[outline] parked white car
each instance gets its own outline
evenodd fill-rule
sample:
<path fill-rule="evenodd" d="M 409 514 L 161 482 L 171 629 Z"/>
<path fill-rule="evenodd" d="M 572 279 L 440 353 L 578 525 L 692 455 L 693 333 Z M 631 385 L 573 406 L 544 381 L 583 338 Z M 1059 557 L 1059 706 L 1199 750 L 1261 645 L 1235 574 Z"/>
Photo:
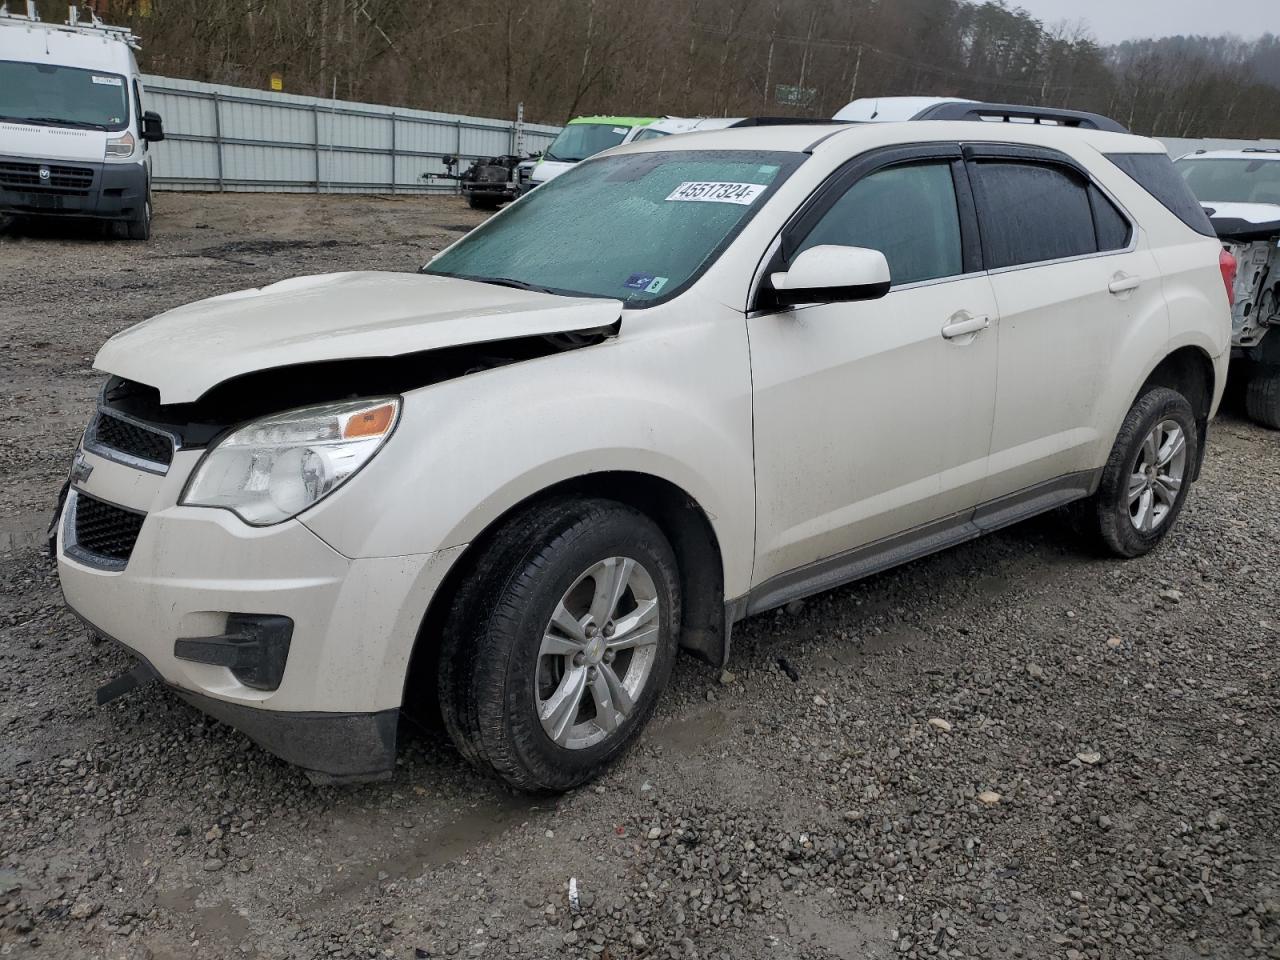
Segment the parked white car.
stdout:
<path fill-rule="evenodd" d="M 968 99 L 956 98 L 913 96 L 861 98 L 852 101 L 836 113 L 832 119 L 849 122 L 900 122 L 916 119 L 919 114 L 931 108 L 946 104 L 976 102 Z"/>
<path fill-rule="evenodd" d="M 741 124 L 745 118 L 708 117 L 695 117 L 691 118 L 666 116 L 645 126 L 635 127 L 629 132 L 623 142 L 627 143 L 684 133 L 703 132 L 728 128 Z"/>
<path fill-rule="evenodd" d="M 1233 343 L 1247 381 L 1245 389 L 1246 410 L 1253 421 L 1280 430 L 1280 148 L 1248 148 L 1241 150 L 1202 151 L 1181 158 L 1175 165 L 1194 195 L 1200 199 L 1219 237 L 1239 266 L 1233 290 Z"/>
<path fill-rule="evenodd" d="M 62 27 L 0 10 L 0 214 L 47 217 L 86 217 L 118 223 L 128 238 L 148 239 L 152 214 L 150 143 L 164 139 L 160 116 L 144 109 L 145 95 L 133 49 L 137 41 L 124 29 L 106 26 L 95 19 L 79 21 L 72 6 L 73 20 Z"/>
<path fill-rule="evenodd" d="M 1170 532 L 1198 474 L 1229 358 L 1230 318 L 1217 241 L 1197 204 L 1171 209 L 1143 185 L 1177 178 L 1161 145 L 1136 136 L 1024 124 L 933 123 L 739 128 L 633 144 L 588 160 L 492 218 L 434 258 L 419 275 L 362 272 L 303 277 L 180 307 L 111 337 L 94 362 L 109 378 L 75 460 L 56 532 L 57 565 L 67 602 L 99 631 L 124 643 L 142 663 L 100 693 L 104 699 L 151 675 L 319 779 L 375 778 L 393 769 L 397 714 L 416 699 L 437 700 L 458 749 L 479 767 L 524 790 L 563 790 L 585 781 L 633 740 L 651 714 L 682 646 L 723 665 L 736 621 L 1069 503 L 1111 554 L 1141 556 Z"/>

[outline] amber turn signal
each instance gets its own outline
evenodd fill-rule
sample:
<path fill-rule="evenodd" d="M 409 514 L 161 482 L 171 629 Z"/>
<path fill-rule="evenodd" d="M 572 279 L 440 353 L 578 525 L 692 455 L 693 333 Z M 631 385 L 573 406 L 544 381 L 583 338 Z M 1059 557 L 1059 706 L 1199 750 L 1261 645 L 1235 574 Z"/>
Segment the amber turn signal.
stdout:
<path fill-rule="evenodd" d="M 388 431 L 393 421 L 395 413 L 395 405 L 389 403 L 354 414 L 347 421 L 343 429 L 343 439 L 380 436 Z"/>

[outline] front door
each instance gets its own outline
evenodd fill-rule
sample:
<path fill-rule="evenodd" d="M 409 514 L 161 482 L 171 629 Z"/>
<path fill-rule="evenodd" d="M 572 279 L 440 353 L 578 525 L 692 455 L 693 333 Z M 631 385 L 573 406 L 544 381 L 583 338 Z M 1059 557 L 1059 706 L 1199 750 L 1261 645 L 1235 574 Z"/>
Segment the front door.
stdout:
<path fill-rule="evenodd" d="M 972 509 L 984 482 L 995 400 L 997 355 L 995 302 L 988 277 L 980 271 L 970 194 L 957 146 L 916 157 L 894 153 L 878 167 L 872 160 L 837 178 L 818 199 L 820 209 L 803 214 L 782 242 L 781 268 L 809 245 L 834 244 L 880 249 L 887 257 L 894 286 L 883 299 L 860 302 L 816 304 L 750 316 L 747 321 L 752 363 L 757 497 L 757 546 L 753 585 Z"/>

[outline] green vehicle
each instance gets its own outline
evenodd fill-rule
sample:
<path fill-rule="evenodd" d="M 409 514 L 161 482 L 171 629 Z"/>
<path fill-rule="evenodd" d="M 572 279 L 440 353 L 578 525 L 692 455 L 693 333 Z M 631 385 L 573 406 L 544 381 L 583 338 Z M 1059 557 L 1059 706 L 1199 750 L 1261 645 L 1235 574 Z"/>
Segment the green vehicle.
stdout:
<path fill-rule="evenodd" d="M 657 117 L 584 116 L 570 120 L 538 161 L 522 163 L 519 168 L 519 192 L 523 193 L 554 178 L 586 158 L 627 141 L 634 131 L 656 123 Z"/>

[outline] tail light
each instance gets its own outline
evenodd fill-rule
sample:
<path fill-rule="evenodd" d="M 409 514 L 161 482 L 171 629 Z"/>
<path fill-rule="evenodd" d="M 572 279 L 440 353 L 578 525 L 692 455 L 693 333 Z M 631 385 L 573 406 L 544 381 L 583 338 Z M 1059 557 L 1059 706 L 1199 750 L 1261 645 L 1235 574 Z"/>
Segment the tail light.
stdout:
<path fill-rule="evenodd" d="M 1220 253 L 1220 267 L 1223 280 L 1226 289 L 1229 305 L 1234 307 L 1234 289 L 1238 266 L 1236 258 L 1225 248 Z"/>

